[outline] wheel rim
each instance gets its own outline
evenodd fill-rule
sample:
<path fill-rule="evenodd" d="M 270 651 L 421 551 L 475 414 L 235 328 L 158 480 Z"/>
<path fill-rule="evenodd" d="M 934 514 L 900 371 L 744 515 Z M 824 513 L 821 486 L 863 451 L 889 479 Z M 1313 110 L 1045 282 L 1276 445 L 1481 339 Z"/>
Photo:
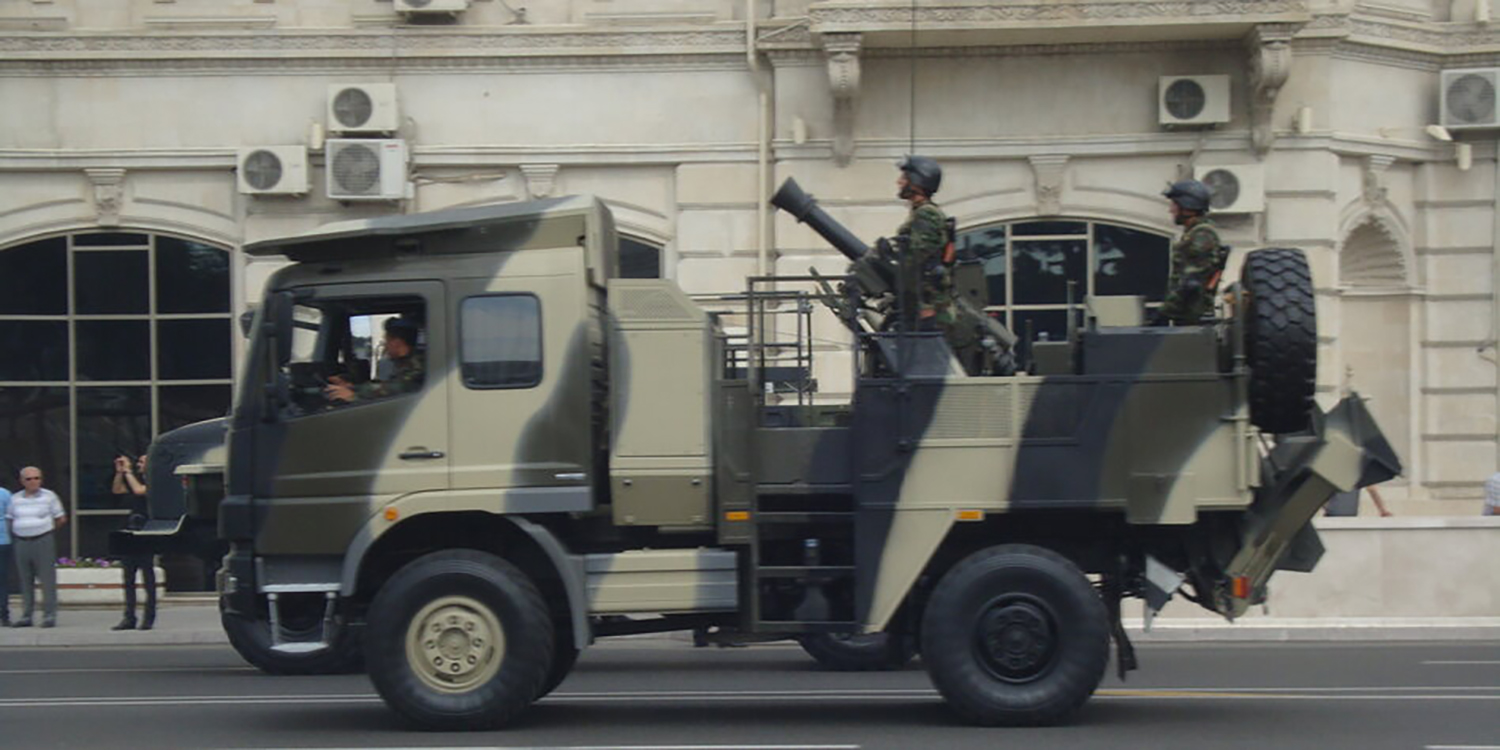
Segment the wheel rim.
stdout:
<path fill-rule="evenodd" d="M 406 636 L 406 653 L 409 665 L 425 686 L 443 693 L 463 693 L 488 682 L 499 670 L 505 651 L 504 633 L 498 618 L 491 608 L 470 597 L 450 596 L 437 599 L 424 606 L 409 623 Z"/>
<path fill-rule="evenodd" d="M 1016 683 L 1029 682 L 1046 673 L 1056 659 L 1058 638 L 1055 617 L 1045 604 L 1029 597 L 1008 597 L 993 601 L 985 608 L 977 620 L 974 635 L 974 648 L 984 668 L 1000 680 Z"/>

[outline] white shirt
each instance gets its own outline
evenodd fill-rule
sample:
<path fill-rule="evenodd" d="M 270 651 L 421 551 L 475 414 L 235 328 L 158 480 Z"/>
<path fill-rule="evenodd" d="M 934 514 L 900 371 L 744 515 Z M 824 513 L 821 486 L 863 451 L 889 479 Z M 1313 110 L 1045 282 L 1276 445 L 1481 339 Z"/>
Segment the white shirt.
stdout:
<path fill-rule="evenodd" d="M 1485 499 L 1482 515 L 1500 516 L 1500 472 L 1498 472 L 1485 481 Z"/>
<path fill-rule="evenodd" d="M 66 517 L 61 503 L 56 493 L 41 487 L 33 494 L 22 491 L 12 495 L 10 508 L 6 517 L 11 520 L 13 536 L 22 538 L 35 537 L 51 531 L 54 527 L 54 520 Z"/>

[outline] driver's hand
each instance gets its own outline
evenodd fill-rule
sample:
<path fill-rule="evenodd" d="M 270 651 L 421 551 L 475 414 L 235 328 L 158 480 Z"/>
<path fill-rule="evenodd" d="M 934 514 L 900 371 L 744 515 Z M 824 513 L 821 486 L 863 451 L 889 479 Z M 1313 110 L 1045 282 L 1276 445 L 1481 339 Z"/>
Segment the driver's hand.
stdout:
<path fill-rule="evenodd" d="M 352 402 L 355 398 L 352 386 L 340 378 L 335 377 L 330 379 L 330 384 L 323 389 L 324 397 L 330 400 L 334 400 L 346 402 Z"/>

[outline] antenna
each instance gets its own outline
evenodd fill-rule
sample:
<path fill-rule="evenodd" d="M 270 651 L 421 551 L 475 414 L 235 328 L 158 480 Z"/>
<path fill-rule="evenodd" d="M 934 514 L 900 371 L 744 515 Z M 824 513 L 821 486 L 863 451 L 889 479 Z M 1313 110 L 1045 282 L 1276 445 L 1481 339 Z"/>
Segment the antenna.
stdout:
<path fill-rule="evenodd" d="M 916 78 L 917 64 L 916 54 L 917 40 L 917 0 L 912 0 L 910 12 L 909 71 L 909 145 L 908 154 L 913 154 L 917 151 L 915 147 L 916 133 L 916 98 L 917 82 Z"/>

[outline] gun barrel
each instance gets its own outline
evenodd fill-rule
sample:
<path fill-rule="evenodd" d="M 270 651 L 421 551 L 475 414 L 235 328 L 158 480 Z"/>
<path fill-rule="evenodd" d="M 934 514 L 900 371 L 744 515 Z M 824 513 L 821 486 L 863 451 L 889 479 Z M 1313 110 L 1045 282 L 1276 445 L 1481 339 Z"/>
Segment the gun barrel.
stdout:
<path fill-rule="evenodd" d="M 772 205 L 791 214 L 800 222 L 806 224 L 852 261 L 857 261 L 869 253 L 869 247 L 819 207 L 815 199 L 803 191 L 793 178 L 788 178 L 777 191 L 771 200 Z"/>

